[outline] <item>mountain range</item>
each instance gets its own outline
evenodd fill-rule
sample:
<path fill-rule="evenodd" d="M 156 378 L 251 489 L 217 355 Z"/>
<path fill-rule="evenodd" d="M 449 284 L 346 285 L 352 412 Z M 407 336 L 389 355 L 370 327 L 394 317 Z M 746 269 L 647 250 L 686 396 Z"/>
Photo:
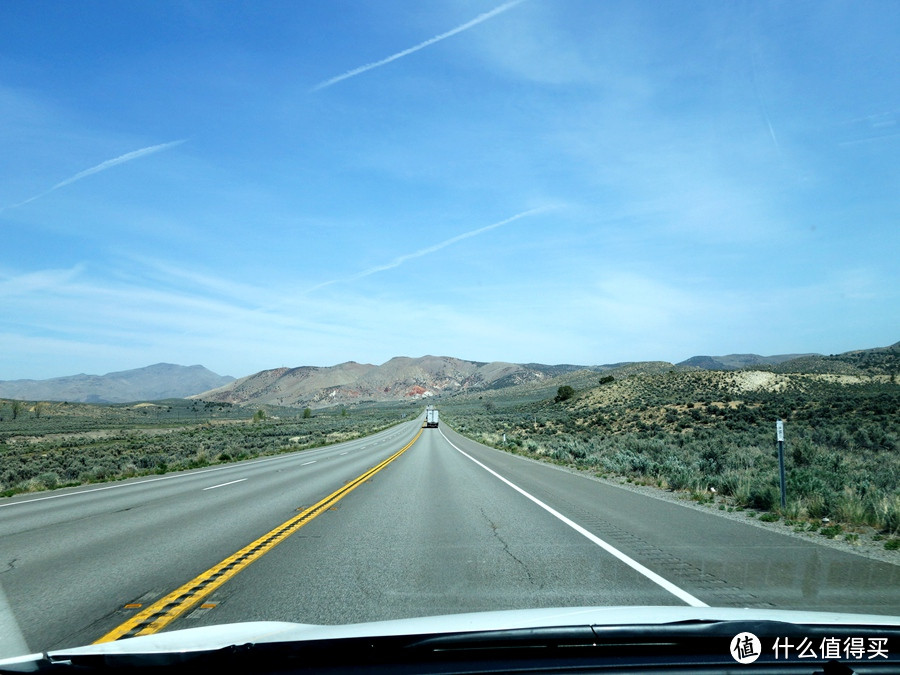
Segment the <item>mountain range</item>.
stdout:
<path fill-rule="evenodd" d="M 732 354 L 723 356 L 694 356 L 675 365 L 682 366 L 696 367 L 706 370 L 732 370 L 763 365 L 775 365 L 800 358 L 820 356 L 816 354 L 791 354 L 767 356 L 762 356 L 755 354 Z"/>
<path fill-rule="evenodd" d="M 262 371 L 193 397 L 205 400 L 238 404 L 260 404 L 319 407 L 341 403 L 373 402 L 423 398 L 466 391 L 500 388 L 548 379 L 563 373 L 584 369 L 584 366 L 566 365 L 518 364 L 502 362 L 477 362 L 442 356 L 424 356 L 419 358 L 395 357 L 381 365 L 363 364 L 352 361 L 328 367 L 280 368 Z"/>
<path fill-rule="evenodd" d="M 477 362 L 442 356 L 396 357 L 381 365 L 363 364 L 352 361 L 329 367 L 280 368 L 262 371 L 192 397 L 198 399 L 242 405 L 264 405 L 324 407 L 330 405 L 420 399 L 470 392 L 494 390 L 518 385 L 579 383 L 593 381 L 598 373 L 609 373 L 619 377 L 650 370 L 657 372 L 673 369 L 734 370 L 739 369 L 859 375 L 893 375 L 900 366 L 900 342 L 889 347 L 855 351 L 837 355 L 799 354 L 764 356 L 753 354 L 734 354 L 722 356 L 696 356 L 677 364 L 661 362 L 607 364 L 598 366 L 519 364 L 503 362 Z"/>
<path fill-rule="evenodd" d="M 157 400 L 169 398 L 183 398 L 227 384 L 236 378 L 228 376 L 221 376 L 200 365 L 186 366 L 164 363 L 159 363 L 147 367 L 98 375 L 81 374 L 42 380 L 24 379 L 20 380 L 0 381 L 0 398 L 27 400 L 62 401 L 92 403 L 122 403 L 143 400 Z"/>
<path fill-rule="evenodd" d="M 118 403 L 176 398 L 188 398 L 250 406 L 265 405 L 320 408 L 332 405 L 422 399 L 461 393 L 493 390 L 519 385 L 555 386 L 557 380 L 576 383 L 593 381 L 596 373 L 613 373 L 619 378 L 650 369 L 662 372 L 672 369 L 730 370 L 749 369 L 778 372 L 828 373 L 850 375 L 895 375 L 900 369 L 900 346 L 899 342 L 888 347 L 860 350 L 827 356 L 816 354 L 695 356 L 676 364 L 661 362 L 607 364 L 598 366 L 526 364 L 470 361 L 447 356 L 395 357 L 381 365 L 363 364 L 352 361 L 328 367 L 307 366 L 264 370 L 239 379 L 218 375 L 199 365 L 188 367 L 162 363 L 138 369 L 111 373 L 101 376 L 84 374 L 43 380 L 0 381 L 0 398 L 98 403 Z"/>

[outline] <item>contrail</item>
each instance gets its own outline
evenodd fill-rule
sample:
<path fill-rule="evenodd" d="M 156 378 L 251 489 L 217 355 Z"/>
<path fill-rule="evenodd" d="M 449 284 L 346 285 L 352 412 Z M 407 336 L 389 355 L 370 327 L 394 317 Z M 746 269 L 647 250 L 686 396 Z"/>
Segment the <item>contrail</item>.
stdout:
<path fill-rule="evenodd" d="M 749 39 L 751 43 L 749 51 L 751 64 L 751 78 L 754 94 L 761 113 L 767 126 L 770 137 L 779 155 L 783 155 L 781 147 L 767 111 L 767 107 L 763 101 L 760 91 L 757 66 L 757 51 L 759 48 L 752 33 L 749 33 Z"/>
<path fill-rule="evenodd" d="M 312 88 L 310 92 L 318 91 L 331 86 L 337 83 L 399 59 L 466 30 L 510 9 L 524 1 L 525 0 L 511 0 L 489 11 L 479 15 L 475 18 L 459 26 L 416 45 L 387 57 L 379 61 L 373 62 L 351 70 L 333 78 L 321 82 Z"/>
<path fill-rule="evenodd" d="M 371 268 L 346 278 L 327 281 L 313 287 L 306 292 L 314 291 L 339 282 L 352 282 L 368 276 L 395 268 L 410 260 L 430 254 L 463 240 L 480 235 L 486 232 L 500 227 L 525 217 L 548 210 L 554 207 L 539 207 L 522 212 L 501 221 L 458 235 L 439 243 L 396 258 L 388 263 Z"/>
<path fill-rule="evenodd" d="M 118 165 L 127 162 L 183 144 L 188 139 L 182 139 L 136 150 L 103 162 L 95 166 L 82 171 L 58 183 L 47 190 L 26 200 L 0 210 L 0 212 L 9 208 L 17 208 L 34 201 L 49 194 L 54 191 L 91 175 L 101 172 Z"/>

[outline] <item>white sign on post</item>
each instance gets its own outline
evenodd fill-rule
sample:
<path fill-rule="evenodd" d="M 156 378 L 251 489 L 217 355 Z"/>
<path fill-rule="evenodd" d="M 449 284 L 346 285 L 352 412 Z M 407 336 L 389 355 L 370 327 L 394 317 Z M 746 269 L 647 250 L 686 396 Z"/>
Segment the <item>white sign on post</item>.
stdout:
<path fill-rule="evenodd" d="M 784 442 L 784 428 L 782 419 L 781 420 L 776 421 L 776 433 L 778 442 Z"/>

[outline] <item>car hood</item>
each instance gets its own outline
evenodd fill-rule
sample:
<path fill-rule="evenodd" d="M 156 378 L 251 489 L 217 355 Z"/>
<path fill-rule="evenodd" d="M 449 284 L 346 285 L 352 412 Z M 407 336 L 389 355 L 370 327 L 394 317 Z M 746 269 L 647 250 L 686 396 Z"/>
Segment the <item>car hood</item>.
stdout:
<path fill-rule="evenodd" d="M 244 622 L 185 629 L 54 651 L 0 660 L 0 667 L 40 660 L 47 657 L 63 659 L 78 656 L 161 654 L 204 652 L 236 645 L 302 642 L 308 641 L 417 635 L 423 636 L 459 633 L 573 626 L 614 627 L 714 622 L 777 622 L 811 626 L 873 626 L 900 627 L 900 617 L 893 616 L 786 610 L 657 606 L 633 607 L 589 607 L 529 609 L 457 614 L 340 625 L 324 625 L 271 621 Z"/>

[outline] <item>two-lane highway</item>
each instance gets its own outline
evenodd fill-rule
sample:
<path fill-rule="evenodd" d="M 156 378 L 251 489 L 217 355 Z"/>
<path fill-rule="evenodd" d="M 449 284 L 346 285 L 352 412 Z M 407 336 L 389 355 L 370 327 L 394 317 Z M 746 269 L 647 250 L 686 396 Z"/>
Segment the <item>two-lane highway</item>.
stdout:
<path fill-rule="evenodd" d="M 172 590 L 373 467 L 409 442 L 419 430 L 419 423 L 411 422 L 363 439 L 317 449 L 185 472 L 0 500 L 0 582 L 30 648 L 41 649 L 91 642 L 119 623 L 124 604 L 144 604 Z"/>
<path fill-rule="evenodd" d="M 825 610 L 894 614 L 900 606 L 900 567 L 874 561 L 660 499 L 655 499 L 563 470 L 481 446 L 443 427 L 426 430 L 409 452 L 374 479 L 372 489 L 356 493 L 262 559 L 210 598 L 215 608 L 180 622 L 180 627 L 254 619 L 272 619 L 313 623 L 341 623 L 480 610 L 589 605 L 701 605 Z"/>
<path fill-rule="evenodd" d="M 342 623 L 467 611 L 556 606 L 609 605 L 703 605 L 826 610 L 894 614 L 900 606 L 900 566 L 878 562 L 634 492 L 550 466 L 480 446 L 445 427 L 421 430 L 419 420 L 349 444 L 141 482 L 78 496 L 29 501 L 0 508 L 1 582 L 33 650 L 98 640 L 194 579 L 204 584 L 204 574 L 357 478 L 360 482 L 226 580 L 168 624 L 163 630 L 248 620 L 279 620 L 309 623 Z M 370 470 L 395 457 L 375 474 Z"/>

